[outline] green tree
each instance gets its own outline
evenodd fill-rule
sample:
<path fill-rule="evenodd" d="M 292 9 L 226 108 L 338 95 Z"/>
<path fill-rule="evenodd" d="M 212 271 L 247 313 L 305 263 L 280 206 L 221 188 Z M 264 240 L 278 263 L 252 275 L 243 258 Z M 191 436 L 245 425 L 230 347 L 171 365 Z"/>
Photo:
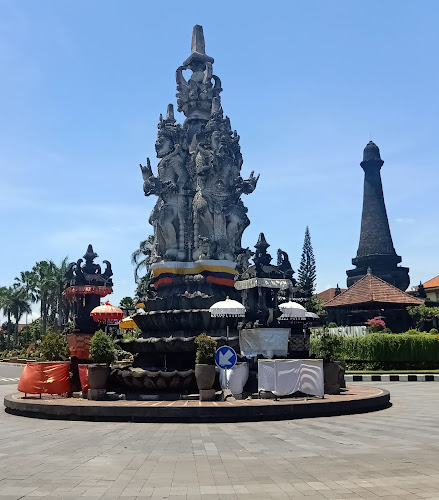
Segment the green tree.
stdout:
<path fill-rule="evenodd" d="M 46 334 L 49 313 L 52 319 L 57 318 L 57 323 L 60 330 L 63 323 L 62 293 L 65 286 L 65 274 L 67 267 L 67 257 L 65 257 L 58 266 L 53 260 L 36 262 L 31 271 L 22 272 L 19 277 L 16 277 L 16 283 L 23 287 L 28 295 L 29 299 L 33 302 L 40 302 L 40 310 L 42 325 L 42 336 Z"/>
<path fill-rule="evenodd" d="M 37 341 L 42 340 L 41 321 L 38 319 L 33 321 L 29 324 L 24 327 L 19 334 L 20 340 L 20 345 L 26 346 L 33 342 Z"/>
<path fill-rule="evenodd" d="M 135 310 L 135 303 L 133 299 L 133 298 L 126 296 L 128 297 L 124 297 L 120 302 L 119 307 L 127 311 L 127 312 L 130 310 Z"/>
<path fill-rule="evenodd" d="M 138 249 L 133 252 L 131 256 L 131 263 L 135 266 L 134 275 L 136 285 L 139 281 L 139 272 L 145 268 L 147 278 L 150 274 L 150 262 L 151 252 L 154 241 L 154 235 L 149 235 L 146 240 L 141 241 Z"/>
<path fill-rule="evenodd" d="M 312 295 L 308 301 L 306 302 L 305 307 L 307 311 L 312 312 L 320 316 L 326 316 L 327 314 L 326 310 L 323 307 L 323 301 L 316 296 L 317 295 Z"/>
<path fill-rule="evenodd" d="M 298 272 L 298 284 L 305 293 L 306 296 L 311 297 L 313 294 L 315 289 L 316 275 L 315 259 L 311 242 L 310 234 L 308 226 L 306 226 L 304 241 L 300 265 Z"/>
<path fill-rule="evenodd" d="M 7 317 L 7 347 L 10 348 L 11 326 L 12 326 L 11 319 L 13 312 L 13 287 L 0 287 L 0 308 L 5 316 Z"/>
<path fill-rule="evenodd" d="M 66 282 L 65 275 L 67 270 L 68 264 L 68 258 L 66 255 L 61 261 L 59 265 L 56 265 L 51 259 L 51 291 L 52 289 L 51 298 L 51 305 L 54 312 L 56 310 L 57 315 L 57 319 L 58 329 L 61 331 L 63 323 L 63 301 L 62 294 L 65 288 Z"/>
<path fill-rule="evenodd" d="M 422 330 L 425 323 L 429 323 L 435 318 L 439 317 L 439 307 L 429 307 L 424 304 L 420 304 L 419 306 L 408 306 L 407 309 L 408 312 L 415 322 L 418 330 Z"/>
<path fill-rule="evenodd" d="M 40 302 L 40 313 L 42 324 L 42 335 L 44 336 L 46 332 L 48 311 L 49 306 L 50 284 L 51 264 L 47 261 L 38 261 L 33 267 L 31 271 L 21 272 L 19 277 L 15 278 L 17 284 L 23 286 L 26 290 L 32 302 Z"/>
<path fill-rule="evenodd" d="M 15 320 L 14 343 L 18 346 L 19 334 L 19 322 L 21 318 L 24 314 L 31 314 L 32 310 L 31 309 L 30 300 L 25 288 L 16 285 L 12 287 L 11 300 L 11 313 Z"/>

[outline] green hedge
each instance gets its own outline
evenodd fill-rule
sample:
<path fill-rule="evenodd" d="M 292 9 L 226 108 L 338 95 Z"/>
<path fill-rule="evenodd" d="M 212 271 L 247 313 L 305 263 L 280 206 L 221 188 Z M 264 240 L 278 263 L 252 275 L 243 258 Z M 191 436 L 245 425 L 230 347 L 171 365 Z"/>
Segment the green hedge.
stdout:
<path fill-rule="evenodd" d="M 411 368 L 439 368 L 439 340 L 436 336 L 428 334 L 413 335 L 409 334 L 385 334 L 375 333 L 361 337 L 339 338 L 337 357 L 346 361 L 348 368 L 352 369 L 371 368 L 400 368 L 404 367 Z M 320 350 L 319 339 L 311 339 L 310 354 L 318 354 Z"/>

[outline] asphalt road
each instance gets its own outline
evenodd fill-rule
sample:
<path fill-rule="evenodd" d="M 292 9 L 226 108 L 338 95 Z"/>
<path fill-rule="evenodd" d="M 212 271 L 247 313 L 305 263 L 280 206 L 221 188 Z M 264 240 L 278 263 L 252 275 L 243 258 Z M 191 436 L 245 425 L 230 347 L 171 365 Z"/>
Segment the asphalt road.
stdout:
<path fill-rule="evenodd" d="M 23 369 L 24 365 L 20 365 L 16 364 L 0 362 L 0 385 L 6 385 L 17 384 Z"/>

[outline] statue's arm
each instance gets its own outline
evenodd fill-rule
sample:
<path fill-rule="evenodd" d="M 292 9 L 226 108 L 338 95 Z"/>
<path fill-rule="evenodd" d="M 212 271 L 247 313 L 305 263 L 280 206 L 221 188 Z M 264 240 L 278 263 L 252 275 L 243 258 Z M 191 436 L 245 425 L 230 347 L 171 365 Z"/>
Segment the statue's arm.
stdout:
<path fill-rule="evenodd" d="M 150 160 L 148 157 L 146 166 L 140 165 L 141 171 L 142 173 L 142 177 L 144 181 L 143 187 L 145 195 L 148 196 L 154 194 L 160 195 L 163 191 L 163 183 L 156 177 L 154 175 L 152 171 Z"/>
<path fill-rule="evenodd" d="M 243 193 L 248 194 L 252 193 L 255 189 L 260 176 L 260 174 L 259 173 L 257 177 L 254 177 L 254 171 L 252 171 L 249 178 L 245 180 L 242 181 L 242 191 Z"/>

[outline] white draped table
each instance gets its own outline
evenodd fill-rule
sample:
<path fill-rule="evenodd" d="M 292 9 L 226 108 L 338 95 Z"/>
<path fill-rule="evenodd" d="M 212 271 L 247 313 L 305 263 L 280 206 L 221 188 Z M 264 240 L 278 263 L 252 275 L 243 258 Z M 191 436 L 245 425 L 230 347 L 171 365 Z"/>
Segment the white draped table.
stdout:
<path fill-rule="evenodd" d="M 323 359 L 260 359 L 258 362 L 258 391 L 270 391 L 277 396 L 285 396 L 298 391 L 309 395 L 324 396 L 324 386 L 323 363 Z"/>

